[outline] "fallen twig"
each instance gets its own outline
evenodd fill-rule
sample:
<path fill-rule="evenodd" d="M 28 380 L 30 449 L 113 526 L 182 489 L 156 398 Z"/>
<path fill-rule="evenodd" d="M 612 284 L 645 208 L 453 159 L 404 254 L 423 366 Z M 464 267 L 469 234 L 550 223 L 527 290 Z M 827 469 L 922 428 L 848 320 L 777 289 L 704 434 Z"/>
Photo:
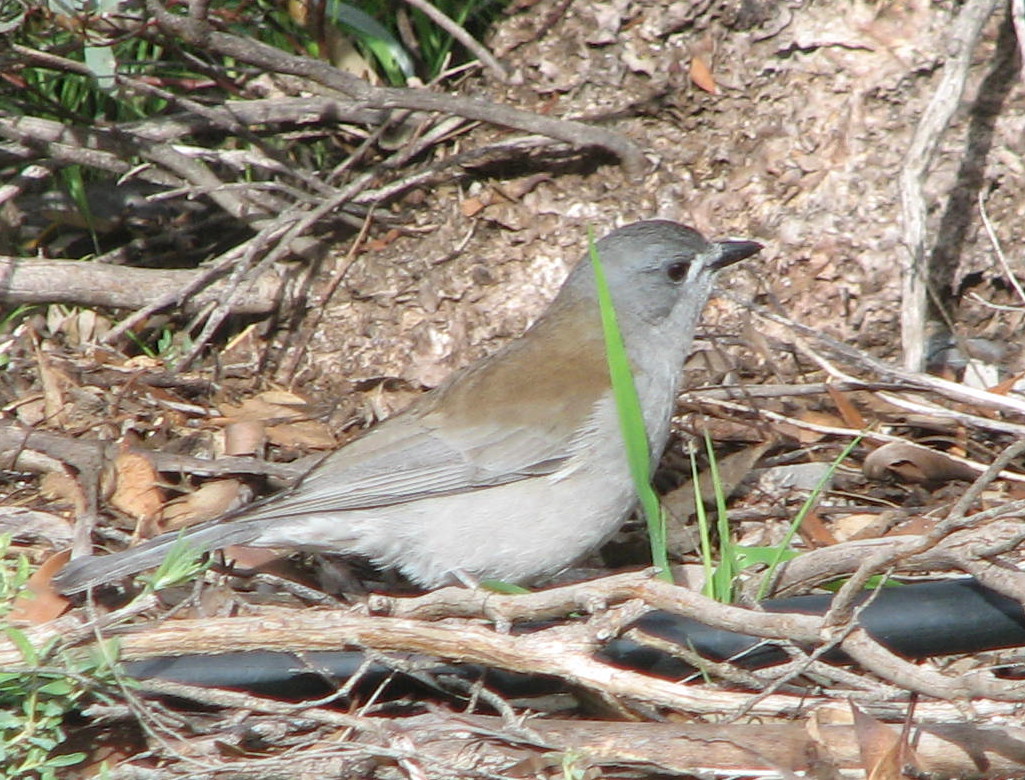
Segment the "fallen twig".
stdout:
<path fill-rule="evenodd" d="M 984 26 L 998 6 L 997 0 L 968 0 L 950 27 L 950 52 L 945 64 L 941 80 L 931 101 L 923 113 L 909 147 L 900 176 L 900 190 L 906 254 L 902 279 L 901 339 L 905 368 L 918 372 L 923 365 L 926 344 L 925 327 L 929 270 L 926 261 L 926 222 L 927 208 L 922 190 L 927 172 L 940 142 L 957 108 L 964 90 L 973 55 Z"/>

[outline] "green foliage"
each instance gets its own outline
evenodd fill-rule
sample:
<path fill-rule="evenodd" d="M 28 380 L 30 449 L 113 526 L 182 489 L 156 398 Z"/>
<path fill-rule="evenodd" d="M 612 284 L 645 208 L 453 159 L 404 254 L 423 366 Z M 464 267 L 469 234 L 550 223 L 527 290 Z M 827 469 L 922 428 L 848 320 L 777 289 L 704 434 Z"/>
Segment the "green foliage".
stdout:
<path fill-rule="evenodd" d="M 409 25 L 413 33 L 416 55 L 420 61 L 420 76 L 430 80 L 440 74 L 456 44 L 450 35 L 419 10 L 411 9 L 399 0 L 364 0 L 358 3 L 347 3 L 330 0 L 328 16 L 351 35 L 354 41 L 377 61 L 386 79 L 393 84 L 402 84 L 414 74 L 414 54 L 399 41 L 398 24 L 399 12 L 408 13 Z M 478 40 L 506 4 L 506 0 L 433 0 L 432 5 Z"/>
<path fill-rule="evenodd" d="M 78 165 L 69 165 L 61 169 L 61 177 L 68 192 L 89 230 L 93 243 L 94 249 L 98 254 L 101 250 L 95 228 L 93 216 L 86 191 L 85 180 L 82 167 Z"/>
<path fill-rule="evenodd" d="M 481 38 L 489 25 L 495 20 L 506 4 L 505 0 L 438 0 L 433 4 L 477 39 Z M 428 73 L 435 75 L 440 72 L 455 45 L 452 38 L 419 12 L 413 12 L 412 20 L 426 65 Z"/>
<path fill-rule="evenodd" d="M 153 574 L 140 578 L 146 585 L 146 592 L 155 592 L 165 588 L 174 586 L 192 581 L 209 567 L 209 562 L 204 559 L 204 554 L 193 547 L 189 542 L 184 528 L 180 533 L 161 563 Z"/>
<path fill-rule="evenodd" d="M 165 100 L 114 91 L 110 90 L 110 75 L 56 70 L 30 63 L 24 67 L 15 69 L 8 66 L 12 76 L 21 80 L 21 89 L 0 91 L 0 111 L 91 125 L 96 120 L 127 121 L 158 113 L 167 105 Z M 58 23 L 55 16 L 37 6 L 24 16 L 19 28 L 11 34 L 12 41 L 26 47 L 46 52 L 59 52 L 70 60 L 95 67 L 116 68 L 117 72 L 130 75 L 153 65 L 146 56 L 152 47 L 141 37 L 129 36 L 121 42 L 102 47 L 105 51 L 102 60 L 95 55 L 96 47 L 88 34 Z M 154 71 L 158 78 L 164 76 L 157 67 Z"/>
<path fill-rule="evenodd" d="M 4 635 L 21 651 L 26 669 L 0 669 L 0 766 L 4 778 L 32 778 L 36 780 L 55 780 L 63 776 L 62 769 L 80 763 L 87 756 L 82 752 L 60 753 L 61 745 L 65 742 L 64 721 L 66 714 L 75 709 L 86 694 L 95 693 L 94 686 L 111 677 L 110 660 L 115 654 L 110 646 L 102 647 L 87 657 L 73 660 L 56 653 L 57 638 L 42 648 L 35 648 L 24 632 L 8 624 L 8 617 L 15 599 L 24 593 L 30 572 L 28 559 L 21 554 L 12 561 L 7 559 L 11 536 L 0 535 L 0 624 Z"/>
<path fill-rule="evenodd" d="M 191 350 L 193 343 L 191 337 L 186 333 L 177 333 L 169 327 L 163 327 L 157 336 L 155 344 L 148 342 L 130 330 L 125 333 L 147 357 L 164 362 L 168 367 L 173 368 L 177 361 Z"/>
<path fill-rule="evenodd" d="M 344 3 L 337 0 L 328 0 L 327 16 L 342 29 L 350 33 L 352 37 L 373 55 L 390 83 L 400 86 L 416 74 L 413 60 L 408 51 L 388 29 L 365 11 L 349 3 Z"/>
<path fill-rule="evenodd" d="M 193 343 L 191 337 L 186 333 L 177 334 L 169 328 L 164 328 L 161 333 L 156 346 L 155 356 L 172 367 L 180 358 L 191 350 Z"/>
<path fill-rule="evenodd" d="M 705 445 L 711 474 L 716 506 L 716 528 L 719 541 L 719 565 L 713 566 L 713 556 L 711 550 L 711 533 L 701 491 L 696 462 L 692 451 L 691 456 L 692 476 L 695 494 L 695 505 L 698 518 L 702 557 L 705 573 L 704 594 L 724 603 L 733 602 L 736 577 L 744 566 L 739 546 L 732 544 L 725 503 L 726 498 L 719 475 L 717 462 L 710 437 L 705 433 Z"/>
<path fill-rule="evenodd" d="M 710 438 L 705 434 L 706 452 L 715 492 L 717 521 L 716 529 L 719 537 L 719 562 L 717 566 L 711 548 L 711 532 L 700 489 L 700 483 L 696 461 L 692 451 L 691 456 L 692 479 L 695 492 L 695 504 L 698 521 L 701 556 L 705 574 L 704 594 L 724 603 L 732 603 L 738 575 L 745 569 L 755 566 L 765 566 L 766 570 L 756 596 L 759 600 L 765 597 L 779 567 L 785 561 L 800 555 L 790 546 L 804 519 L 816 504 L 821 493 L 829 483 L 840 464 L 846 459 L 861 440 L 860 436 L 851 441 L 832 463 L 792 519 L 782 540 L 776 545 L 769 547 L 759 547 L 739 545 L 733 542 L 727 520 L 724 491 L 718 473 L 717 463 Z"/>
<path fill-rule="evenodd" d="M 254 74 L 239 70 L 233 62 L 210 62 L 206 53 L 170 40 L 162 40 L 143 24 L 106 37 L 95 31 L 105 29 L 93 22 L 104 12 L 104 1 L 91 4 L 72 2 L 34 5 L 16 14 L 0 14 L 0 25 L 11 41 L 27 48 L 55 54 L 87 66 L 90 72 L 58 70 L 32 62 L 22 67 L 0 55 L 0 67 L 19 88 L 0 90 L 0 111 L 86 124 L 99 120 L 126 121 L 161 114 L 168 106 L 168 99 L 152 91 L 125 90 L 115 82 L 116 75 L 143 77 L 147 83 L 197 100 L 210 91 L 223 94 Z M 426 79 L 437 77 L 455 46 L 452 37 L 419 11 L 395 0 L 364 0 L 358 3 L 325 0 L 324 18 L 344 33 L 379 66 L 381 75 L 392 84 L 403 84 L 417 72 Z M 289 13 L 287 3 L 268 0 L 215 0 L 210 5 L 210 18 L 233 33 L 247 36 L 289 52 L 303 51 L 315 57 L 319 48 L 315 33 L 305 29 Z M 440 0 L 433 5 L 474 36 L 481 37 L 505 4 L 504 0 Z M 398 13 L 407 13 L 416 55 L 398 39 Z"/>
<path fill-rule="evenodd" d="M 6 618 L 11 611 L 13 601 L 23 590 L 31 573 L 30 563 L 25 555 L 19 555 L 12 563 L 6 560 L 12 539 L 10 534 L 0 534 L 0 578 L 0 618 Z"/>
<path fill-rule="evenodd" d="M 529 589 L 510 583 L 500 580 L 489 579 L 479 582 L 482 589 L 505 595 L 521 595 L 532 592 Z"/>
<path fill-rule="evenodd" d="M 711 547 L 711 532 L 701 490 L 700 476 L 696 457 L 692 445 L 690 449 L 691 477 L 694 492 L 695 512 L 698 524 L 700 554 L 704 572 L 704 594 L 719 601 L 724 601 L 720 594 L 715 593 L 715 572 L 714 557 Z M 716 484 L 716 490 L 722 489 Z"/>
<path fill-rule="evenodd" d="M 31 4 L 0 0 L 0 34 L 8 46 L 0 46 L 0 115 L 32 117 L 101 130 L 108 123 L 121 123 L 157 117 L 190 104 L 218 105 L 238 96 L 252 97 L 251 81 L 264 74 L 227 57 L 212 57 L 209 52 L 166 35 L 147 21 L 142 5 L 122 6 L 111 0 L 51 0 Z M 451 36 L 420 12 L 396 0 L 364 0 L 355 3 L 338 0 L 308 0 L 310 22 L 307 26 L 286 0 L 212 0 L 207 11 L 213 26 L 290 52 L 316 56 L 328 30 L 341 31 L 389 83 L 400 85 L 417 75 L 426 80 L 435 78 L 446 64 L 454 46 Z M 286 133 L 259 139 L 260 149 L 295 170 L 333 169 L 348 149 L 331 137 L 314 137 L 295 144 Z M 112 184 L 113 174 L 102 166 L 68 165 L 60 170 L 60 179 L 92 234 L 94 252 L 101 254 L 87 194 L 89 184 Z M 442 0 L 434 5 L 478 38 L 503 7 L 505 0 Z M 180 137 L 179 141 L 203 146 L 244 147 L 255 139 L 207 132 L 202 138 Z M 120 161 L 134 168 L 149 164 L 142 156 L 125 153 Z M 406 41 L 400 42 L 398 19 L 408 19 Z M 11 43 L 39 56 L 11 50 Z M 253 178 L 263 176 L 255 167 Z"/>
<path fill-rule="evenodd" d="M 765 598 L 775 576 L 776 571 L 790 550 L 790 545 L 793 539 L 807 515 L 816 504 L 821 493 L 831 481 L 836 470 L 843 461 L 847 458 L 863 438 L 859 435 L 853 439 L 833 461 L 792 520 L 785 536 L 776 547 L 774 556 L 769 563 L 756 597 L 760 599 Z"/>
<path fill-rule="evenodd" d="M 662 506 L 652 487 L 650 469 L 651 458 L 645 424 L 630 365 L 616 317 L 612 300 L 595 242 L 592 228 L 589 232 L 589 254 L 594 270 L 606 349 L 613 391 L 630 469 L 646 520 L 654 565 L 659 568 L 659 577 L 671 582 L 672 576 L 668 561 L 666 524 Z"/>

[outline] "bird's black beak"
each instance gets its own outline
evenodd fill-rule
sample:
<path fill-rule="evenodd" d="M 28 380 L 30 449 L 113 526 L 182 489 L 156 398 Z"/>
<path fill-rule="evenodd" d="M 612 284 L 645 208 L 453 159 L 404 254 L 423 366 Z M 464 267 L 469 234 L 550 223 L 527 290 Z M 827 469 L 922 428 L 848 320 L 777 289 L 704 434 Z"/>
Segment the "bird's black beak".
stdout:
<path fill-rule="evenodd" d="M 717 270 L 741 261 L 760 251 L 764 246 L 758 242 L 743 240 L 731 240 L 716 243 L 720 250 L 720 255 L 712 264 L 713 268 Z"/>

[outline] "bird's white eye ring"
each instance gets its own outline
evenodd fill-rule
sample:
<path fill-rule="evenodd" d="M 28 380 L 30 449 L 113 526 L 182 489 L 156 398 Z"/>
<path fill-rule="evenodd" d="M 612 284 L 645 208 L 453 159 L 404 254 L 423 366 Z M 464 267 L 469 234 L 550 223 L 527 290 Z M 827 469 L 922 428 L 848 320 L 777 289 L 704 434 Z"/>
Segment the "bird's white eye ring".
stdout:
<path fill-rule="evenodd" d="M 685 261 L 677 261 L 670 264 L 666 267 L 666 273 L 669 279 L 675 282 L 680 282 L 685 278 L 689 269 L 689 263 Z"/>

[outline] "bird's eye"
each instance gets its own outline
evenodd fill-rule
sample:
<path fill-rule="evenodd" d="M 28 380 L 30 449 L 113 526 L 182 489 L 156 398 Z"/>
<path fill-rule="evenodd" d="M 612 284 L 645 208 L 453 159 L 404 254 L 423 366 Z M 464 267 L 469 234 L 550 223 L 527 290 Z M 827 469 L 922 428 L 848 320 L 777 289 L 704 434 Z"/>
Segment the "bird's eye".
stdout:
<path fill-rule="evenodd" d="M 676 282 L 680 282 L 686 277 L 689 267 L 689 263 L 682 261 L 675 261 L 667 266 L 666 273 L 670 280 Z"/>

